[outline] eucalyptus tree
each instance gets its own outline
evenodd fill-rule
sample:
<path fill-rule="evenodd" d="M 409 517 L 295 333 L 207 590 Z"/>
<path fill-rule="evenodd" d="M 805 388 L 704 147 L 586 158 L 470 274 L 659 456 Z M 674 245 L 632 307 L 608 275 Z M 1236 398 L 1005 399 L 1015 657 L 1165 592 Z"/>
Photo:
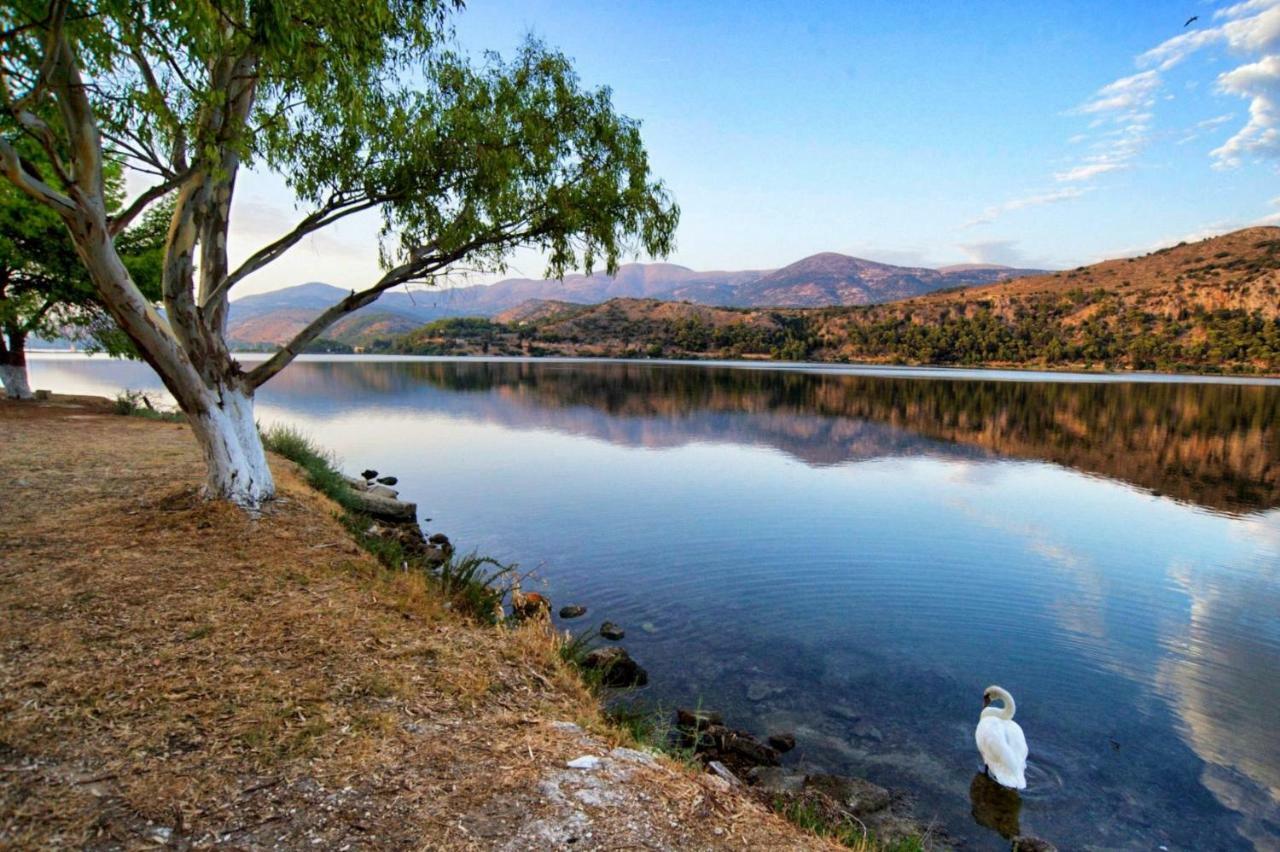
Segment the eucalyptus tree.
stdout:
<path fill-rule="evenodd" d="M 59 216 L 6 181 L 0 181 L 0 382 L 9 398 L 31 398 L 26 362 L 27 341 L 32 337 L 69 337 L 92 351 L 104 351 L 114 356 L 138 356 L 127 337 L 122 335 L 101 302 Z M 160 267 L 173 205 L 161 202 L 142 215 L 140 223 L 126 230 L 117 240 L 117 248 L 134 282 L 152 302 L 160 298 Z M 123 182 L 117 169 L 107 169 L 106 191 L 110 208 L 116 209 Z M 27 163 L 40 163 L 41 153 L 24 139 Z"/>
<path fill-rule="evenodd" d="M 272 496 L 274 488 L 253 416 L 253 394 L 334 321 L 372 302 L 392 287 L 436 280 L 458 264 L 497 269 L 516 247 L 531 246 L 546 254 L 550 276 L 602 263 L 610 271 L 627 251 L 667 254 L 679 213 L 663 185 L 652 176 L 636 122 L 615 112 L 608 90 L 583 87 L 567 58 L 531 40 L 508 62 L 490 54 L 478 65 L 448 49 L 449 17 L 457 7 L 446 0 L 9 0 L 0 14 L 0 169 L 13 184 L 61 218 L 101 301 L 186 412 L 208 462 L 207 492 L 251 507 Z M 377 211 L 381 225 L 377 251 L 382 272 L 324 311 L 268 359 L 250 368 L 233 358 L 225 339 L 229 294 L 241 281 L 261 272 L 309 235 L 364 211 Z M 295 224 L 232 267 L 227 246 L 237 178 L 247 166 L 280 173 L 305 209 Z M 120 257 L 118 237 L 150 204 L 173 198 L 162 272 L 162 315 L 139 288 Z M 108 210 L 103 171 L 112 160 L 150 177 L 151 185 L 116 213 Z M 19 156 L 16 142 L 35 139 L 47 157 L 48 169 L 36 168 Z"/>

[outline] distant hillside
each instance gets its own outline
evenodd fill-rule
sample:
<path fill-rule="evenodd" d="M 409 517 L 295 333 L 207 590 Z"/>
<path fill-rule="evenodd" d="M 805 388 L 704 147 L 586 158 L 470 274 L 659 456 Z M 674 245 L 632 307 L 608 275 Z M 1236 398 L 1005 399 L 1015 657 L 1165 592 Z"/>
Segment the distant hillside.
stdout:
<path fill-rule="evenodd" d="M 530 302 L 593 305 L 617 298 L 648 298 L 720 306 L 810 307 L 873 304 L 967 284 L 983 284 L 1040 271 L 994 266 L 952 267 L 941 270 L 895 266 L 824 252 L 778 270 L 696 271 L 672 263 L 624 264 L 612 278 L 602 273 L 568 276 L 563 280 L 508 279 L 495 284 L 422 291 L 388 293 L 356 315 L 384 314 L 398 316 L 420 324 L 447 317 L 472 316 L 494 318 Z M 280 344 L 288 341 L 288 329 L 298 327 L 346 294 L 343 290 L 323 283 L 310 283 L 232 301 L 228 329 L 233 342 L 248 345 Z M 371 334 L 351 342 L 370 346 L 377 338 Z"/>
<path fill-rule="evenodd" d="M 1252 228 L 1188 245 L 1184 244 L 1140 257 L 1105 262 L 1089 267 L 861 307 L 829 307 L 812 309 L 728 308 L 656 300 L 616 299 L 600 305 L 531 303 L 500 318 L 437 321 L 388 345 L 394 351 L 433 354 L 533 354 L 697 358 L 739 358 L 896 363 L 1259 372 L 1280 373 L 1280 228 Z M 821 298 L 822 294 L 853 298 L 846 284 L 850 258 L 819 256 L 765 277 L 749 287 L 759 293 L 780 285 Z M 894 274 L 859 266 L 862 279 L 884 291 L 915 284 Z M 971 276 L 973 269 L 940 273 Z"/>

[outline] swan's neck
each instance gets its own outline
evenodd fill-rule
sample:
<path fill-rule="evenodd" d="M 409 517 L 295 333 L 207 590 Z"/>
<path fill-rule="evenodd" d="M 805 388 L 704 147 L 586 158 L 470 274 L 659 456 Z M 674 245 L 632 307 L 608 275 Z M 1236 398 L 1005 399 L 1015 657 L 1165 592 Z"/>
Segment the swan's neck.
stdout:
<path fill-rule="evenodd" d="M 1016 705 L 1012 696 L 1007 691 L 1001 690 L 997 694 L 997 699 L 1003 702 L 1003 707 L 990 706 L 984 709 L 981 714 L 981 717 L 994 717 L 1009 720 L 1013 719 L 1016 709 Z"/>

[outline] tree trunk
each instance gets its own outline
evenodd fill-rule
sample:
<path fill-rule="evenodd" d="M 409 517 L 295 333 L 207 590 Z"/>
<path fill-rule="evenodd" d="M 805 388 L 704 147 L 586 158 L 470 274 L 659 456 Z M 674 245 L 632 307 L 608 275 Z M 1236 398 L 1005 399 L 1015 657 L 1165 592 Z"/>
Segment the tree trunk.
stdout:
<path fill-rule="evenodd" d="M 0 384 L 3 384 L 6 396 L 12 399 L 32 399 L 32 394 L 29 384 L 25 353 L 25 333 L 9 329 L 7 345 L 0 341 Z"/>
<path fill-rule="evenodd" d="M 255 421 L 252 394 L 230 385 L 225 385 L 217 391 L 203 387 L 190 389 L 202 398 L 201 404 L 185 411 L 206 459 L 207 475 L 204 491 L 206 496 L 227 499 L 245 508 L 256 508 L 274 496 L 274 484 L 261 438 Z"/>

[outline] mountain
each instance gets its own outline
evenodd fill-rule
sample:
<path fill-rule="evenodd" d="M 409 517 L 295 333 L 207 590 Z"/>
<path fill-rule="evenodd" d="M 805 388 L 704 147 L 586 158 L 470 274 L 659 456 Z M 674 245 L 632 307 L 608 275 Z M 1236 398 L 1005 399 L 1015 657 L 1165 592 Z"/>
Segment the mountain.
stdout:
<path fill-rule="evenodd" d="M 597 305 L 533 302 L 489 320 L 439 320 L 389 344 L 390 351 L 429 354 L 501 354 L 692 358 L 774 358 L 790 360 L 990 366 L 1023 366 L 1211 372 L 1280 372 L 1280 228 L 1258 227 L 1155 252 L 1070 270 L 861 306 L 810 308 L 729 308 L 650 299 L 619 298 Z M 746 294 L 771 294 L 783 286 L 795 299 L 880 298 L 917 286 L 915 271 L 836 256 L 810 258 L 741 287 Z M 987 268 L 931 272 L 968 277 Z"/>
<path fill-rule="evenodd" d="M 1038 271 L 994 266 L 955 267 L 939 270 L 893 266 L 833 253 L 822 253 L 777 270 L 697 271 L 670 263 L 624 264 L 613 277 L 600 272 L 591 275 L 571 274 L 562 281 L 518 278 L 492 284 L 423 291 L 388 293 L 355 316 L 385 315 L 389 328 L 394 316 L 420 324 L 443 318 L 463 316 L 493 317 L 532 301 L 591 305 L 617 298 L 652 298 L 719 306 L 811 307 L 871 304 L 965 284 L 981 284 Z M 339 288 L 314 282 L 232 301 L 228 336 L 239 345 L 262 345 L 287 342 L 290 329 L 296 329 L 347 293 Z M 331 331 L 324 336 L 350 343 L 370 344 L 377 334 L 336 336 Z"/>

